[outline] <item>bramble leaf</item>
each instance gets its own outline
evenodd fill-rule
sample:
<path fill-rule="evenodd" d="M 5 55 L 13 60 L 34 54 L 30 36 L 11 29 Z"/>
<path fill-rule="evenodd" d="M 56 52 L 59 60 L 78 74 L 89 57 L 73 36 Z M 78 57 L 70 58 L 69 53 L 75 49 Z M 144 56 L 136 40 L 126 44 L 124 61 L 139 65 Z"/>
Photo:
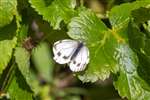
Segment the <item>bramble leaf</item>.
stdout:
<path fill-rule="evenodd" d="M 150 20 L 150 8 L 146 8 L 142 7 L 141 8 L 134 10 L 133 10 L 131 14 L 132 14 L 132 18 L 133 17 L 135 22 L 138 23 L 142 23 L 147 21 Z"/>
<path fill-rule="evenodd" d="M 33 93 L 30 89 L 30 88 L 27 84 L 24 78 L 18 69 L 16 68 L 14 71 L 14 75 L 11 81 L 11 83 L 8 87 L 8 90 L 7 90 L 9 94 L 11 100 L 33 100 Z M 15 64 L 14 66 L 16 66 Z"/>
<path fill-rule="evenodd" d="M 47 4 L 47 2 L 46 2 L 43 0 L 29 0 L 30 3 L 33 8 L 35 8 L 35 9 L 39 14 L 43 16 L 44 20 L 48 21 L 52 25 L 54 29 L 58 29 L 60 28 L 60 24 L 63 20 L 66 23 L 68 23 L 73 16 L 75 16 L 76 13 L 74 9 L 76 5 L 76 0 L 54 0 L 54 1 Z"/>
<path fill-rule="evenodd" d="M 137 28 L 139 27 L 135 24 L 131 22 L 128 24 L 128 30 L 127 34 L 128 32 L 129 43 L 131 48 L 136 51 L 140 51 L 140 49 L 144 48 L 145 44 L 145 39 L 146 37 L 144 33 L 139 31 L 141 30 Z"/>
<path fill-rule="evenodd" d="M 1 58 L 0 63 L 0 75 L 4 69 L 5 69 L 11 58 L 12 53 L 15 46 L 16 46 L 17 38 L 15 37 L 11 40 L 6 40 L 0 41 L 0 60 Z"/>
<path fill-rule="evenodd" d="M 39 83 L 36 77 L 30 67 L 30 53 L 25 49 L 21 47 L 17 47 L 15 50 L 15 54 L 13 55 L 15 55 L 15 59 L 18 66 L 19 71 L 20 71 L 23 76 L 25 80 L 32 90 L 32 92 L 33 90 L 35 94 L 39 92 Z"/>
<path fill-rule="evenodd" d="M 13 20 L 10 24 L 3 26 L 5 27 L 0 28 L 0 41 L 5 40 L 9 40 L 13 39 L 13 38 L 16 34 L 17 26 L 15 20 Z"/>
<path fill-rule="evenodd" d="M 0 27 L 2 27 L 8 24 L 12 21 L 15 14 L 16 14 L 17 4 L 17 0 L 0 0 Z"/>
<path fill-rule="evenodd" d="M 16 61 L 16 62 L 18 65 L 19 70 L 20 70 L 23 75 L 23 76 L 27 76 L 28 78 L 30 64 L 29 59 L 30 61 L 30 55 L 28 51 L 26 51 L 26 49 L 19 47 L 18 46 L 15 50 L 15 56 L 14 54 Z"/>
<path fill-rule="evenodd" d="M 118 44 L 117 40 L 112 34 L 102 21 L 92 12 L 87 10 L 88 11 L 81 12 L 78 17 L 73 18 L 69 24 L 68 29 L 69 29 L 68 34 L 71 38 L 75 39 L 79 39 L 82 40 L 87 43 L 87 45 L 90 51 L 90 62 L 87 69 L 86 68 L 85 73 L 84 72 L 82 76 L 81 73 L 78 77 L 84 82 L 90 82 L 88 81 L 94 82 L 100 79 L 104 80 L 104 79 L 108 78 L 111 72 L 117 72 L 118 68 L 117 68 L 115 59 L 113 58 L 116 48 Z"/>
<path fill-rule="evenodd" d="M 53 66 L 54 68 L 53 62 L 50 51 L 48 44 L 44 42 L 43 42 L 41 43 L 37 46 L 37 47 L 32 50 L 32 60 L 39 73 L 41 76 L 41 77 L 50 82 L 52 81 L 53 73 Z"/>
<path fill-rule="evenodd" d="M 112 71 L 113 73 L 118 72 L 119 75 L 116 78 L 114 84 L 116 89 L 118 89 L 119 93 L 122 97 L 126 97 L 130 100 L 137 100 L 140 95 L 140 100 L 148 100 L 149 96 L 149 87 L 147 83 L 142 79 L 138 76 L 137 71 L 138 63 L 138 59 L 136 55 L 131 49 L 128 45 L 127 36 L 127 30 L 125 27 L 124 30 L 119 30 L 115 31 L 115 27 L 113 30 L 109 30 L 95 15 L 88 11 L 86 13 L 82 12 L 79 16 L 72 19 L 71 22 L 68 27 L 69 29 L 69 33 L 68 31 L 69 36 L 75 39 L 80 39 L 86 42 L 88 47 L 90 51 L 90 62 L 87 69 L 83 74 L 78 76 L 83 82 L 93 82 L 99 79 L 106 79 Z M 109 66 L 105 66 L 106 63 Z M 97 55 L 95 56 L 93 58 L 93 55 Z"/>
<path fill-rule="evenodd" d="M 144 22 L 145 21 L 147 20 L 141 20 L 140 23 L 137 24 L 137 20 L 134 19 L 134 21 L 131 21 L 128 26 L 128 32 L 130 47 L 135 51 L 138 56 L 139 64 L 137 70 L 140 77 L 146 81 L 144 82 L 146 82 L 150 85 L 149 77 L 150 73 L 150 51 L 149 53 L 150 46 L 150 42 L 149 35 L 145 32 L 147 31 L 143 32 L 142 32 L 138 26 L 139 24 Z M 145 19 L 144 17 L 143 15 L 143 19 Z M 145 16 L 146 18 L 148 17 L 146 16 Z"/>
<path fill-rule="evenodd" d="M 24 77 L 27 81 L 28 82 L 30 81 L 28 81 L 30 77 L 30 75 L 29 77 L 30 69 L 30 55 L 28 51 L 25 51 L 27 50 L 21 47 L 17 47 L 15 50 L 15 54 L 14 54 L 16 62 L 18 66 L 18 68 L 21 72 Z"/>
<path fill-rule="evenodd" d="M 126 97 L 130 100 L 149 100 L 150 96 L 150 88 L 146 82 L 145 84 L 145 81 L 141 79 L 137 73 L 138 61 L 137 57 L 134 52 L 130 49 L 128 45 L 120 45 L 118 48 L 116 58 L 118 61 L 120 68 L 120 72 L 119 70 L 118 76 L 115 77 L 114 81 L 114 85 L 116 89 L 117 89 L 119 93 L 123 98 Z"/>
<path fill-rule="evenodd" d="M 149 5 L 150 3 L 150 1 L 134 1 L 136 2 L 129 3 L 125 3 L 118 6 L 113 7 L 109 13 L 109 19 L 112 26 L 117 29 L 120 28 L 121 28 L 127 25 L 131 16 L 131 11 L 132 11 L 141 7 L 144 7 Z"/>

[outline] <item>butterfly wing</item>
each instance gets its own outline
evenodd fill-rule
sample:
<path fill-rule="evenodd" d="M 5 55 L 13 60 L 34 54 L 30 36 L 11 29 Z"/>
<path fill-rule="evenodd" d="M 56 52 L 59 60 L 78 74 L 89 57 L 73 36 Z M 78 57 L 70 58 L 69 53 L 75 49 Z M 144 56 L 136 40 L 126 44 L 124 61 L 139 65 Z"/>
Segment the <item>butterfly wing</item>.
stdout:
<path fill-rule="evenodd" d="M 54 58 L 53 58 L 56 62 L 60 64 L 64 64 L 70 62 L 71 57 L 77 48 L 78 46 L 78 42 L 73 40 L 65 39 L 66 40 L 61 40 L 54 43 L 53 48 Z"/>
<path fill-rule="evenodd" d="M 76 72 L 83 71 L 86 67 L 89 62 L 89 51 L 87 47 L 85 46 L 83 46 L 80 50 L 76 56 L 77 57 L 75 57 L 70 61 L 69 66 L 71 71 Z"/>

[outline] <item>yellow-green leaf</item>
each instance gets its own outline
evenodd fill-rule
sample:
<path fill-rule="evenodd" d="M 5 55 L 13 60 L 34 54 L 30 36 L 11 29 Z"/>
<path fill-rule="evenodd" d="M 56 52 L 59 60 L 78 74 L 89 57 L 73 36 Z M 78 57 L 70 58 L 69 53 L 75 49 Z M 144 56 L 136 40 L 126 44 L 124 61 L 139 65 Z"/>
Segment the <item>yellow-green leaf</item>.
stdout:
<path fill-rule="evenodd" d="M 6 67 L 10 60 L 12 55 L 13 49 L 16 45 L 17 39 L 15 36 L 12 40 L 6 40 L 0 41 L 0 60 L 1 58 L 0 63 L 0 75 L 2 72 Z"/>
<path fill-rule="evenodd" d="M 13 18 L 16 13 L 17 5 L 17 0 L 0 0 L 0 27 L 2 27 L 10 23 L 11 22 Z"/>

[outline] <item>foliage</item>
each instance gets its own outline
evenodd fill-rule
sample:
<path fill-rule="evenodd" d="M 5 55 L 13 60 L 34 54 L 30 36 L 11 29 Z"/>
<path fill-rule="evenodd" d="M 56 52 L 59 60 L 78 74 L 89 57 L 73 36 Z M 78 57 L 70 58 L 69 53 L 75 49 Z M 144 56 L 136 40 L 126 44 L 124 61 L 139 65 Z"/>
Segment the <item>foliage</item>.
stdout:
<path fill-rule="evenodd" d="M 84 84 L 89 81 L 92 84 L 112 78 L 114 88 L 118 91 L 118 93 L 122 98 L 126 98 L 130 100 L 150 100 L 150 82 L 149 78 L 150 72 L 150 9 L 150 0 L 138 0 L 131 2 L 126 2 L 123 0 L 120 5 L 116 5 L 117 0 L 106 0 L 107 4 L 103 4 L 104 8 L 104 13 L 98 12 L 93 12 L 95 11 L 92 7 L 92 2 L 84 0 L 1 0 L 0 3 L 0 71 L 0 98 L 5 98 L 13 100 L 32 100 L 36 99 L 47 100 L 55 99 L 72 100 L 81 100 L 80 95 L 87 96 L 88 92 L 84 87 L 72 88 L 67 86 L 74 84 L 75 78 L 76 76 Z M 62 65 L 54 64 L 52 52 L 52 46 L 54 42 L 66 38 L 70 38 L 74 40 L 80 40 L 84 42 L 89 49 L 90 53 L 90 62 L 87 67 L 83 72 L 75 73 L 69 71 L 69 68 Z"/>
<path fill-rule="evenodd" d="M 85 41 L 90 50 L 90 63 L 88 67 L 88 68 L 83 75 L 79 75 L 79 80 L 80 78 L 83 82 L 87 82 L 91 81 L 94 82 L 100 79 L 104 80 L 104 79 L 108 78 L 111 72 L 117 72 L 118 68 L 117 68 L 115 59 L 113 57 L 115 50 L 115 49 L 117 46 L 117 41 L 112 35 L 110 31 L 104 24 L 95 14 L 90 11 L 84 11 L 79 14 L 79 17 L 76 17 L 72 19 L 68 27 L 69 29 L 68 33 L 70 37 L 74 38 L 75 39 L 79 39 Z M 109 51 L 110 48 L 113 51 Z"/>

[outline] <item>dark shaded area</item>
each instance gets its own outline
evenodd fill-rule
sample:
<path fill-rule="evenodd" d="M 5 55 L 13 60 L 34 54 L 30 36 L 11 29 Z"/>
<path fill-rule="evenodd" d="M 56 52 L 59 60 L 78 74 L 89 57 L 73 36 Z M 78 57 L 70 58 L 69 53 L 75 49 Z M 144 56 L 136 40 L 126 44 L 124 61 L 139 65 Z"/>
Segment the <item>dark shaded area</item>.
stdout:
<path fill-rule="evenodd" d="M 136 24 L 135 24 L 131 21 L 130 23 L 129 21 L 128 30 L 128 35 L 130 47 L 135 51 L 138 52 L 136 51 L 140 51 L 141 48 L 144 48 L 145 41 L 145 37 L 144 33 L 142 33 Z"/>
<path fill-rule="evenodd" d="M 14 58 L 12 58 L 8 64 L 6 68 L 5 68 L 0 76 L 0 91 L 2 92 L 6 92 L 6 90 L 5 89 L 11 76 L 10 76 L 13 71 L 14 67 L 13 69 Z M 8 73 L 9 73 L 9 74 L 8 75 Z"/>
<path fill-rule="evenodd" d="M 150 15 L 149 8 L 144 8 L 142 7 L 140 8 L 133 11 L 132 10 L 132 14 L 133 20 L 131 20 L 128 26 L 128 34 L 129 42 L 130 46 L 137 55 L 138 56 L 139 64 L 137 70 L 139 76 L 150 86 L 150 76 L 149 78 L 150 74 L 150 37 L 149 33 L 150 34 L 148 30 L 147 31 L 148 22 L 147 22 L 150 18 L 149 19 Z M 146 86 L 143 86 L 143 88 L 147 89 Z"/>
<path fill-rule="evenodd" d="M 31 88 L 29 86 L 25 80 L 25 79 L 17 67 L 15 71 L 17 72 L 15 72 L 15 76 L 17 80 L 16 80 L 20 88 L 26 91 L 31 92 L 32 92 Z"/>
<path fill-rule="evenodd" d="M 142 7 L 138 9 L 132 11 L 131 15 L 133 16 L 134 20 L 134 22 L 138 23 L 137 24 L 145 22 L 149 20 L 150 20 L 150 8 L 146 8 Z"/>
<path fill-rule="evenodd" d="M 147 56 L 141 53 L 138 53 L 139 63 L 138 70 L 137 68 L 138 73 L 140 76 L 142 78 L 147 82 L 150 87 L 150 76 L 149 78 L 150 72 L 150 57 Z"/>
<path fill-rule="evenodd" d="M 17 25 L 16 24 L 16 19 L 14 18 L 12 22 L 9 24 L 1 28 L 0 29 L 0 41 L 5 40 L 11 40 L 16 34 Z"/>

